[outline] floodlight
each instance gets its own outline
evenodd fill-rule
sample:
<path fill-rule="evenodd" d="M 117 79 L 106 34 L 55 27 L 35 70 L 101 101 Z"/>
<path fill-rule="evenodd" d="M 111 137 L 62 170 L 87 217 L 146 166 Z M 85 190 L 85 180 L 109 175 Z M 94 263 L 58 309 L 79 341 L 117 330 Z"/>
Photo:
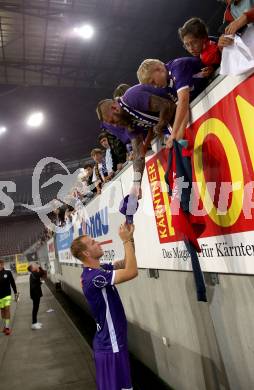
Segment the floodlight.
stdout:
<path fill-rule="evenodd" d="M 84 39 L 90 39 L 94 34 L 94 30 L 92 26 L 87 24 L 79 27 L 75 27 L 73 30 L 74 33 L 80 37 Z"/>
<path fill-rule="evenodd" d="M 28 118 L 26 122 L 28 126 L 33 127 L 38 127 L 43 123 L 44 117 L 43 113 L 41 112 L 33 112 Z"/>
<path fill-rule="evenodd" d="M 0 126 L 0 135 L 4 134 L 7 130 L 8 129 L 4 126 Z"/>

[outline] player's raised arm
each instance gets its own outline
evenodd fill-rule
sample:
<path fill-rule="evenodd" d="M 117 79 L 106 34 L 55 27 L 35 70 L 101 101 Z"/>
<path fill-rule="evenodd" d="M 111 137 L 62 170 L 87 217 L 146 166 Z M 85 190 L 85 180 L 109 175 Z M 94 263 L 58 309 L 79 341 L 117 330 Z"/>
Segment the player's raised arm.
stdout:
<path fill-rule="evenodd" d="M 119 236 L 123 242 L 125 253 L 125 269 L 116 269 L 115 274 L 114 284 L 118 284 L 130 280 L 134 278 L 138 275 L 137 263 L 135 253 L 133 239 L 134 225 L 122 224 L 119 229 Z"/>

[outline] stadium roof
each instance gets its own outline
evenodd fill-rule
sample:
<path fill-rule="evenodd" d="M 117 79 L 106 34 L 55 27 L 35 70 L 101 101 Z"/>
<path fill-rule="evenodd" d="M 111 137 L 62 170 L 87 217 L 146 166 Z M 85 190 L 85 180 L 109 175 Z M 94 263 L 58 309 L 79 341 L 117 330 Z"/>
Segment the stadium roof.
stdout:
<path fill-rule="evenodd" d="M 199 1 L 181 0 L 176 1 L 160 0 L 153 1 L 141 0 L 137 1 L 125 0 L 12 0 L 0 2 L 0 108 L 0 125 L 6 125 L 10 131 L 1 138 L 0 155 L 1 169 L 16 169 L 22 167 L 34 166 L 40 158 L 51 155 L 61 158 L 77 158 L 88 155 L 95 142 L 98 131 L 98 122 L 94 111 L 96 102 L 102 98 L 110 96 L 114 87 L 121 82 L 136 84 L 136 70 L 140 62 L 145 58 L 158 58 L 166 60 L 185 54 L 177 37 L 177 29 L 190 16 L 201 16 L 208 24 L 214 33 L 221 20 L 222 6 L 214 0 Z M 22 121 L 26 112 L 32 107 L 44 109 L 48 119 L 43 132 L 27 133 Z M 84 23 L 90 23 L 95 28 L 95 36 L 90 40 L 82 40 L 72 34 L 73 28 Z"/>

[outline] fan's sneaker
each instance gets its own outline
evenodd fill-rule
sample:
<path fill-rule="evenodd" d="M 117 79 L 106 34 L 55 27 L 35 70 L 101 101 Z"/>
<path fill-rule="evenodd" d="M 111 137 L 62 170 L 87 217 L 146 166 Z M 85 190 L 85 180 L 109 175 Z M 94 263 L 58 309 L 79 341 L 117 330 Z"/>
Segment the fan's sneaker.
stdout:
<path fill-rule="evenodd" d="M 32 330 L 37 330 L 41 329 L 41 325 L 38 323 L 34 323 L 36 324 L 32 324 L 31 327 Z"/>

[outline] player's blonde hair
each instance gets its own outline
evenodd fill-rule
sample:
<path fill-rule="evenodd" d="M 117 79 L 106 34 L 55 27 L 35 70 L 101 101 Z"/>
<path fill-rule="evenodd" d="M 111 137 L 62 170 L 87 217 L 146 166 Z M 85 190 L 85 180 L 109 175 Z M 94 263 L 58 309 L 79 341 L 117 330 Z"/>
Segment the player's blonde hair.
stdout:
<path fill-rule="evenodd" d="M 137 77 L 140 83 L 143 84 L 148 84 L 152 83 L 153 79 L 152 81 L 151 76 L 153 72 L 154 66 L 159 64 L 163 65 L 165 64 L 161 61 L 157 59 L 145 59 L 140 65 L 137 72 Z"/>

